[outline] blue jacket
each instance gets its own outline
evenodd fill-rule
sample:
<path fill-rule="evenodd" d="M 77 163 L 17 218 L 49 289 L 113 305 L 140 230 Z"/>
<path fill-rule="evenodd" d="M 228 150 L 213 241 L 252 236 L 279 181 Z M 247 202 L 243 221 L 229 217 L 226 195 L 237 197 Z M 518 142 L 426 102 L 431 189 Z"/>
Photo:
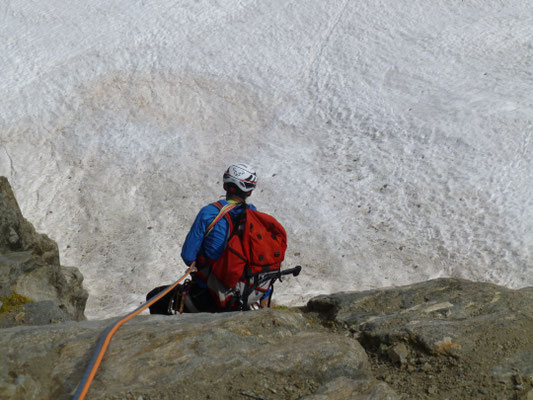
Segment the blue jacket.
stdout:
<path fill-rule="evenodd" d="M 197 259 L 198 255 L 202 255 L 212 260 L 220 258 L 226 246 L 230 234 L 228 223 L 225 218 L 219 221 L 212 229 L 208 236 L 204 239 L 205 233 L 207 228 L 219 213 L 219 209 L 214 204 L 209 204 L 201 209 L 196 218 L 187 236 L 182 248 L 181 256 L 186 265 L 190 265 Z M 236 217 L 243 211 L 243 207 L 239 206 L 229 212 L 231 218 Z M 220 200 L 222 206 L 229 204 L 227 200 Z M 252 204 L 248 204 L 249 209 L 257 210 Z"/>

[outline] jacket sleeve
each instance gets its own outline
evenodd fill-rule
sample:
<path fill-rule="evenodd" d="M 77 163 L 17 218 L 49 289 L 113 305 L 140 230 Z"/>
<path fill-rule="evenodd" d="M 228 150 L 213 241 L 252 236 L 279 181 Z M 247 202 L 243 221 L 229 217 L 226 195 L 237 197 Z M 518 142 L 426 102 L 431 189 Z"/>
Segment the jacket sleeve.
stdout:
<path fill-rule="evenodd" d="M 191 265 L 196 259 L 201 248 L 205 233 L 212 220 L 216 217 L 218 210 L 214 205 L 207 205 L 200 210 L 188 234 L 182 247 L 181 256 L 186 265 Z"/>

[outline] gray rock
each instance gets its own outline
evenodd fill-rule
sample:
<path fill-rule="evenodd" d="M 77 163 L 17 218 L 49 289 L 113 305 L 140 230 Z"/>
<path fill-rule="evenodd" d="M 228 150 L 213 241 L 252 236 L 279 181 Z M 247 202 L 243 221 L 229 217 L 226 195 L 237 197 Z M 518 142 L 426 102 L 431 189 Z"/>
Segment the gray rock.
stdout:
<path fill-rule="evenodd" d="M 329 382 L 321 387 L 313 394 L 301 398 L 301 400 L 395 400 L 399 399 L 395 392 L 391 390 L 389 386 L 382 382 L 375 384 L 374 382 L 355 380 L 344 377 L 341 377 Z"/>
<path fill-rule="evenodd" d="M 37 233 L 32 224 L 25 219 L 22 214 L 11 187 L 6 177 L 0 177 L 0 253 L 7 253 L 15 251 L 29 251 L 33 254 L 41 258 L 42 261 L 48 263 L 59 264 L 59 254 L 57 244 L 46 235 Z"/>
<path fill-rule="evenodd" d="M 20 241 L 20 237 L 19 236 L 13 228 L 14 227 L 10 226 L 9 229 L 7 242 L 12 246 L 16 246 L 16 244 Z"/>
<path fill-rule="evenodd" d="M 311 300 L 307 307 L 309 311 L 319 314 L 321 318 L 338 327 L 344 327 L 355 336 L 370 354 L 376 370 L 382 371 L 385 377 L 392 373 L 397 379 L 396 389 L 399 394 L 403 390 L 407 396 L 424 392 L 432 398 L 464 398 L 470 391 L 482 387 L 490 392 L 490 398 L 507 398 L 507 391 L 516 389 L 512 377 L 514 373 L 531 380 L 533 372 L 533 336 L 528 332 L 533 332 L 533 288 L 514 290 L 491 284 L 450 278 L 433 280 L 403 287 L 320 296 Z M 418 362 L 419 367 L 401 368 L 408 356 Z M 431 386 L 428 376 L 431 370 L 437 373 Z"/>
<path fill-rule="evenodd" d="M 37 302 L 50 301 L 54 303 L 46 302 L 39 305 L 41 311 L 46 315 L 59 316 L 57 309 L 59 308 L 71 317 L 67 319 L 85 320 L 84 311 L 88 295 L 87 291 L 82 286 L 83 277 L 77 268 L 60 266 L 57 244 L 45 235 L 37 233 L 34 228 L 22 215 L 9 183 L 5 177 L 0 177 L 0 297 L 5 298 L 16 292 Z M 8 315 L 0 315 L 0 326 L 10 326 L 25 323 L 40 323 L 47 319 L 36 319 L 29 314 L 29 318 L 19 318 L 19 313 Z M 48 311 L 44 312 L 46 305 L 51 307 Z M 62 315 L 58 320 L 65 320 L 66 316 Z"/>
<path fill-rule="evenodd" d="M 83 277 L 75 267 L 63 267 L 57 264 L 47 264 L 28 252 L 13 252 L 5 254 L 0 254 L 0 282 L 4 298 L 15 292 L 37 301 L 51 300 L 68 313 L 76 320 L 84 320 L 84 310 L 88 295 L 82 285 Z"/>
<path fill-rule="evenodd" d="M 243 393 L 266 399 L 296 399 L 316 393 L 350 393 L 353 399 L 394 399 L 394 393 L 384 384 L 374 380 L 365 351 L 357 342 L 344 336 L 328 332 L 309 323 L 303 315 L 297 312 L 284 310 L 263 310 L 243 313 L 209 314 L 195 314 L 172 316 L 139 316 L 121 327 L 113 339 L 89 393 L 90 399 L 177 399 L 227 399 L 246 398 Z M 111 321 L 88 321 L 79 323 L 70 322 L 38 327 L 18 327 L 2 330 L 0 345 L 4 349 L 0 361 L 0 397 L 6 393 L 13 399 L 70 398 L 83 374 L 98 338 Z"/>
<path fill-rule="evenodd" d="M 405 364 L 407 362 L 407 358 L 409 353 L 407 346 L 403 343 L 399 343 L 395 345 L 388 349 L 387 354 L 390 360 L 394 363 L 401 365 Z"/>
<path fill-rule="evenodd" d="M 4 328 L 22 325 L 43 325 L 68 321 L 73 320 L 72 316 L 62 309 L 55 303 L 49 300 L 48 300 L 25 304 L 22 306 L 20 311 L 5 314 L 0 317 L 0 328 Z"/>

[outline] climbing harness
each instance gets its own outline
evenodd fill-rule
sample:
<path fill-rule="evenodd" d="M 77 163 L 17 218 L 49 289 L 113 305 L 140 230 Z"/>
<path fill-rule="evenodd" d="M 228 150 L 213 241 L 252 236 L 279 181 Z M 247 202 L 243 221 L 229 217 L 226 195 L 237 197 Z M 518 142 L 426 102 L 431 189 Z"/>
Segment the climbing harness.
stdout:
<path fill-rule="evenodd" d="M 118 320 L 107 329 L 100 340 L 95 350 L 87 368 L 80 382 L 74 395 L 74 400 L 83 400 L 87 393 L 101 362 L 113 335 L 118 329 L 122 325 L 155 303 L 179 285 L 187 276 L 196 271 L 195 263 L 193 262 L 184 275 L 167 288 L 146 302 L 134 311 Z"/>

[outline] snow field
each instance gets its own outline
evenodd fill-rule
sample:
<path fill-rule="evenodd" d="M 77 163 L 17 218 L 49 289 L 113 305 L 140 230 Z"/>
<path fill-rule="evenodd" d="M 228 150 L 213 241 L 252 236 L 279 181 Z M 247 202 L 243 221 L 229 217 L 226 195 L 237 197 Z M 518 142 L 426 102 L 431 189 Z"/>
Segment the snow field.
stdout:
<path fill-rule="evenodd" d="M 519 287 L 533 285 L 533 156 L 533 41 L 533 6 L 527 1 L 492 2 L 488 1 L 308 1 L 304 2 L 210 1 L 163 2 L 116 1 L 111 4 L 55 1 L 47 2 L 10 1 L 0 5 L 0 174 L 8 176 L 26 218 L 59 243 L 62 264 L 79 266 L 90 294 L 87 315 L 95 319 L 128 312 L 155 286 L 173 281 L 185 270 L 178 253 L 199 207 L 221 196 L 221 174 L 230 162 L 243 161 L 257 166 L 260 182 L 251 200 L 260 209 L 276 216 L 290 234 L 286 266 L 303 265 L 303 274 L 276 287 L 276 299 L 284 304 L 298 304 L 319 293 L 403 284 L 443 276 L 455 276 Z"/>

